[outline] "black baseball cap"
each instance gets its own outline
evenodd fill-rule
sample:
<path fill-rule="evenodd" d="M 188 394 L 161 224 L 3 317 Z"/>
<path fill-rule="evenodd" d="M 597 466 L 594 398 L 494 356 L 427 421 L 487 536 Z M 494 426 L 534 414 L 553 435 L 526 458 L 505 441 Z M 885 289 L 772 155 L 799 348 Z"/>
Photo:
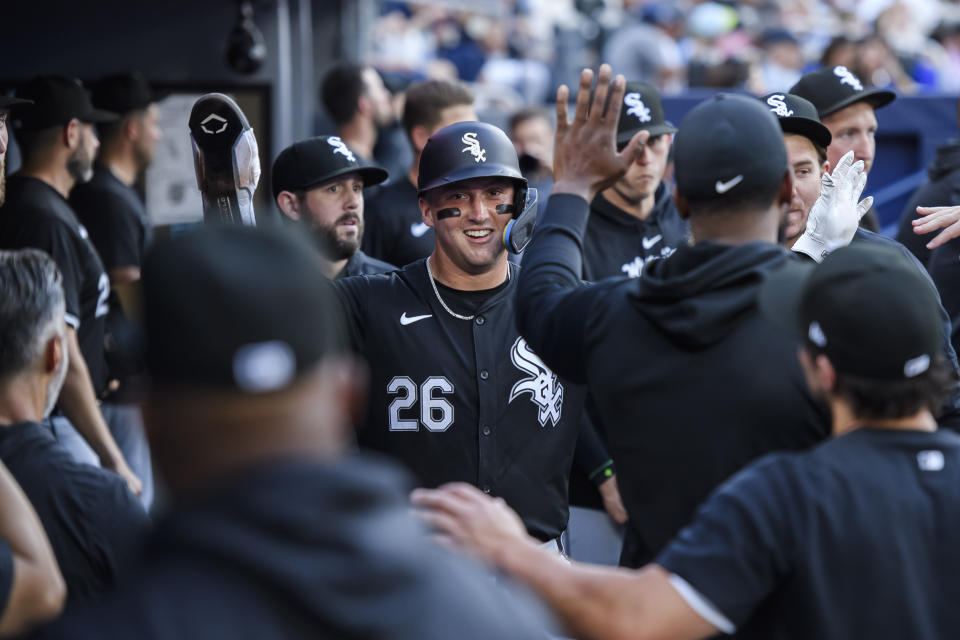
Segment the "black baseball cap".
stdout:
<path fill-rule="evenodd" d="M 933 286 L 901 250 L 873 242 L 856 242 L 830 253 L 820 264 L 790 260 L 783 268 L 771 274 L 761 287 L 758 298 L 760 309 L 769 319 L 805 344 L 825 353 L 838 371 L 867 378 L 894 380 L 912 378 L 927 371 L 941 347 L 942 322 L 939 315 L 937 294 Z"/>
<path fill-rule="evenodd" d="M 143 311 L 146 369 L 158 387 L 193 389 L 224 389 L 250 393 L 263 393 L 288 387 L 326 355 L 341 348 L 343 336 L 336 297 L 317 260 L 315 248 L 304 239 L 282 227 L 251 227 L 240 225 L 205 225 L 158 244 L 146 256 L 143 271 Z"/>
<path fill-rule="evenodd" d="M 720 93 L 694 107 L 682 121 L 673 145 L 677 189 L 684 198 L 699 201 L 715 201 L 730 200 L 780 182 L 788 169 L 786 153 L 782 131 L 775 117 L 754 97 Z"/>
<path fill-rule="evenodd" d="M 806 74 L 790 89 L 789 93 L 799 96 L 811 102 L 817 109 L 821 119 L 857 102 L 866 101 L 876 109 L 887 105 L 896 98 L 896 94 L 889 90 L 874 88 L 864 88 L 860 80 L 844 66 L 838 65 L 831 67 L 826 67 Z"/>
<path fill-rule="evenodd" d="M 787 93 L 772 93 L 760 98 L 764 103 L 777 118 L 784 133 L 790 133 L 804 136 L 823 148 L 828 148 L 832 140 L 832 136 L 828 128 L 821 123 L 815 106 L 810 102 L 802 97 Z"/>
<path fill-rule="evenodd" d="M 18 114 L 18 127 L 27 130 L 38 130 L 56 126 L 64 126 L 75 118 L 82 122 L 94 124 L 98 123 L 115 121 L 119 118 L 116 113 L 94 108 L 89 96 L 79 80 L 56 75 L 36 76 L 18 91 L 17 98 L 32 100 L 34 105 Z"/>
<path fill-rule="evenodd" d="M 274 200 L 284 190 L 293 192 L 305 190 L 342 175 L 353 172 L 358 173 L 366 186 L 378 184 L 387 179 L 389 173 L 380 167 L 360 164 L 355 155 L 338 136 L 318 136 L 295 143 L 280 152 L 273 164 L 271 181 Z"/>
<path fill-rule="evenodd" d="M 617 146 L 625 145 L 639 132 L 645 130 L 650 132 L 651 137 L 669 133 L 675 133 L 678 128 L 666 123 L 659 93 L 654 86 L 643 82 L 629 82 L 626 87 L 617 128 Z"/>
<path fill-rule="evenodd" d="M 7 96 L 0 94 L 0 108 L 9 109 L 17 107 L 24 107 L 28 105 L 32 105 L 34 101 Z"/>
<path fill-rule="evenodd" d="M 116 74 L 103 77 L 91 85 L 91 99 L 95 107 L 120 114 L 126 114 L 132 111 L 145 108 L 154 103 L 158 102 L 167 96 L 170 92 L 157 92 L 153 91 L 143 74 L 137 71 L 128 73 Z"/>

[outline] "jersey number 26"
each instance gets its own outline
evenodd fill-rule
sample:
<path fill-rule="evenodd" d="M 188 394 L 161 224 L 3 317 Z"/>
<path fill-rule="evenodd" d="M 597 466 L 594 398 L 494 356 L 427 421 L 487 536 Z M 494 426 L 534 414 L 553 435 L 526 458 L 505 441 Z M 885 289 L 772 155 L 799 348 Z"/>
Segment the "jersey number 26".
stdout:
<path fill-rule="evenodd" d="M 418 431 L 421 423 L 430 432 L 445 432 L 454 422 L 454 405 L 444 395 L 453 394 L 454 386 L 446 377 L 434 376 L 428 377 L 419 387 L 419 397 L 417 384 L 410 378 L 405 376 L 396 376 L 387 384 L 387 394 L 398 396 L 388 406 L 389 431 Z M 400 412 L 412 408 L 418 401 L 418 396 L 420 403 L 420 420 L 400 418 Z"/>

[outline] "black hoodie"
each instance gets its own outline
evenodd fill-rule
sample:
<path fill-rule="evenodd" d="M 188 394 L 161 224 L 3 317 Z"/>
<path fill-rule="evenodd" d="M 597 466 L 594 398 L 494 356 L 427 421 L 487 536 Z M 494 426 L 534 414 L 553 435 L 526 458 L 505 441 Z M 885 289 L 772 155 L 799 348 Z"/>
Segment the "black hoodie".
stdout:
<path fill-rule="evenodd" d="M 551 198 L 543 223 L 527 251 L 519 283 L 518 307 L 520 330 L 554 372 L 574 381 L 586 381 L 600 413 L 617 469 L 619 490 L 631 519 L 621 563 L 637 567 L 649 561 L 691 519 L 695 509 L 717 485 L 752 460 L 771 451 L 805 449 L 829 435 L 829 421 L 819 405 L 809 396 L 798 361 L 796 343 L 761 316 L 756 306 L 756 293 L 765 276 L 791 259 L 788 250 L 764 242 L 733 246 L 705 242 L 679 248 L 670 258 L 649 263 L 639 280 L 617 279 L 580 287 L 581 252 L 577 245 L 585 224 L 586 204 L 581 198 L 564 195 Z"/>
<path fill-rule="evenodd" d="M 960 140 L 952 140 L 937 149 L 936 156 L 928 171 L 928 182 L 918 188 L 901 214 L 896 240 L 908 248 L 928 270 L 931 252 L 925 245 L 934 236 L 914 234 L 911 222 L 918 217 L 916 210 L 916 206 L 952 206 L 960 204 Z"/>
<path fill-rule="evenodd" d="M 662 182 L 656 190 L 654 207 L 646 219 L 640 219 L 620 209 L 610 202 L 599 192 L 590 204 L 591 214 L 584 237 L 583 278 L 591 282 L 614 276 L 638 277 L 647 263 L 651 260 L 668 256 L 679 246 L 686 243 L 689 232 L 686 222 L 680 218 L 666 185 Z"/>
<path fill-rule="evenodd" d="M 544 620 L 530 599 L 508 591 L 479 569 L 428 543 L 420 527 L 413 521 L 406 498 L 407 478 L 389 467 L 359 457 L 331 466 L 298 461 L 266 466 L 245 474 L 207 500 L 170 515 L 159 526 L 147 548 L 138 577 L 92 608 L 70 613 L 43 636 L 52 638 L 197 639 L 211 640 L 328 638 L 353 639 L 546 638 Z"/>

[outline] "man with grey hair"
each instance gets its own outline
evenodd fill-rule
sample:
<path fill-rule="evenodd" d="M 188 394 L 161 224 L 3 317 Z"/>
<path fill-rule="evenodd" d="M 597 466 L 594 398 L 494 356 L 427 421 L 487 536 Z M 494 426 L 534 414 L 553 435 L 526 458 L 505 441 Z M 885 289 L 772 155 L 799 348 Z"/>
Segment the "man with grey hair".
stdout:
<path fill-rule="evenodd" d="M 34 105 L 17 115 L 18 124 L 17 135 L 23 155 L 23 167 L 9 180 L 7 200 L 0 212 L 0 248 L 15 249 L 30 247 L 42 250 L 51 255 L 62 273 L 68 327 L 64 346 L 69 355 L 66 379 L 58 406 L 58 416 L 50 422 L 57 438 L 82 462 L 98 463 L 122 476 L 134 492 L 141 493 L 141 482 L 131 470 L 108 429 L 97 403 L 109 387 L 104 343 L 110 281 L 85 229 L 66 200 L 75 184 L 90 179 L 98 142 L 93 130 L 94 123 L 116 119 L 115 114 L 94 109 L 83 87 L 74 80 L 58 76 L 39 76 L 27 84 L 17 95 L 34 101 Z"/>
<path fill-rule="evenodd" d="M 71 602 L 98 595 L 110 586 L 150 524 L 146 514 L 120 477 L 94 466 L 77 463 L 40 422 L 51 413 L 67 375 L 69 356 L 65 298 L 59 268 L 47 254 L 33 248 L 16 251 L 0 251 L 0 428 L 0 456 L 37 511 L 63 573 Z"/>

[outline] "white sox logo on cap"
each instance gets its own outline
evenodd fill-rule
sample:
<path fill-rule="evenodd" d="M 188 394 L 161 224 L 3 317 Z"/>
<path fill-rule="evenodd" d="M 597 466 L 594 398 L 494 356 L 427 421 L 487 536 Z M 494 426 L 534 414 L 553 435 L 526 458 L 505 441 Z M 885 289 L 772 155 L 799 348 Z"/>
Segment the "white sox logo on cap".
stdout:
<path fill-rule="evenodd" d="M 462 136 L 461 141 L 467 146 L 462 149 L 462 152 L 467 152 L 471 153 L 476 163 L 485 162 L 486 160 L 485 149 L 482 148 L 477 138 L 478 133 L 474 132 L 468 132 Z"/>
<path fill-rule="evenodd" d="M 333 154 L 340 154 L 346 157 L 351 162 L 356 162 L 356 158 L 352 152 L 340 138 L 335 136 L 332 136 L 327 139 L 328 144 L 334 148 Z"/>
<path fill-rule="evenodd" d="M 769 106 L 773 108 L 771 110 L 777 117 L 789 117 L 793 115 L 794 111 L 789 109 L 784 101 L 785 100 L 785 96 L 781 94 L 775 94 L 768 97 L 766 101 Z"/>
<path fill-rule="evenodd" d="M 633 92 L 625 95 L 624 100 L 624 104 L 628 106 L 627 114 L 635 116 L 642 123 L 650 122 L 652 119 L 649 108 L 646 107 L 641 98 L 641 94 L 637 92 Z"/>
<path fill-rule="evenodd" d="M 863 86 L 856 76 L 844 66 L 840 65 L 834 67 L 833 74 L 840 78 L 840 83 L 849 85 L 856 91 L 863 91 Z"/>

